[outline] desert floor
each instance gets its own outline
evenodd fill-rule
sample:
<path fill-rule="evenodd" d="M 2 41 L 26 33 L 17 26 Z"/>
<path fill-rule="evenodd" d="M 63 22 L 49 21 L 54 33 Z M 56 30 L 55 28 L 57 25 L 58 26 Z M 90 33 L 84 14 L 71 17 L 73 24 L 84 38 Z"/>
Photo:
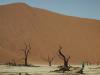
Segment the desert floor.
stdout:
<path fill-rule="evenodd" d="M 55 70 L 57 69 L 57 66 L 53 66 L 51 67 L 44 65 L 39 66 L 41 67 L 24 67 L 20 66 L 22 67 L 14 66 L 0 65 L 0 75 L 82 75 L 80 74 L 76 74 L 68 72 L 69 73 L 59 73 L 49 72 Z M 90 66 L 85 66 L 84 73 L 83 75 L 100 75 L 100 67 L 96 65 L 92 65 Z M 73 65 L 73 66 L 77 67 L 75 66 L 81 66 L 79 65 Z"/>

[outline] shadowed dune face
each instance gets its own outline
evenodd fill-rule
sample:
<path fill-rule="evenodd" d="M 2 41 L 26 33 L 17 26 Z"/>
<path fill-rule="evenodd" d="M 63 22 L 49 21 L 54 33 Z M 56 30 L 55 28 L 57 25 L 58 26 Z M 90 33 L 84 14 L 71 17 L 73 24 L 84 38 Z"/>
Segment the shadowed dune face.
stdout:
<path fill-rule="evenodd" d="M 88 19 L 84 19 L 76 17 L 66 16 L 54 13 L 44 10 L 36 8 L 33 8 L 25 4 L 24 4 L 18 3 L 20 4 L 14 4 L 4 5 L 0 6 L 0 62 L 7 62 L 7 61 L 12 59 L 16 59 L 17 62 L 23 62 L 22 60 L 20 61 L 21 58 L 23 58 L 23 52 L 21 51 L 25 46 L 24 47 L 24 42 L 29 43 L 30 41 L 32 47 L 30 57 L 29 59 L 31 63 L 45 63 L 45 62 L 42 58 L 43 56 L 43 58 L 48 56 L 48 54 L 52 56 L 52 55 L 56 55 L 57 57 L 57 52 L 59 48 L 59 44 L 60 45 L 63 47 L 63 51 L 67 57 L 67 55 L 70 55 L 71 57 L 71 61 L 69 62 L 76 63 L 80 63 L 80 62 L 85 60 L 86 61 L 97 62 L 100 58 L 100 21 L 98 20 Z M 62 60 L 57 59 L 54 63 L 58 63 Z"/>

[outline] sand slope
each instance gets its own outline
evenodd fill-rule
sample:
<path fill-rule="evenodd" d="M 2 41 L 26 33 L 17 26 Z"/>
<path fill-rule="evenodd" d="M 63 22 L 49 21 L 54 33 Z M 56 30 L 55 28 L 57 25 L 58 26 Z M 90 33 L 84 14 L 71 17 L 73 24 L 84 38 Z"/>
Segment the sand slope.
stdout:
<path fill-rule="evenodd" d="M 16 4 L 2 5 L 0 7 L 0 57 L 1 55 L 0 59 L 1 62 L 6 62 L 9 60 L 14 59 L 16 58 L 16 62 L 17 61 L 23 57 L 23 54 L 21 50 L 20 49 L 24 48 L 24 42 L 31 42 L 31 46 L 32 48 L 30 57 L 30 62 L 35 63 L 41 61 L 41 63 L 45 61 L 41 60 L 41 57 L 44 57 L 48 55 L 56 54 L 57 51 L 59 47 L 59 45 L 62 45 L 63 47 L 63 51 L 66 55 L 70 55 L 72 57 L 70 61 L 74 63 L 79 62 L 79 63 L 84 60 L 89 61 L 97 62 L 97 60 L 100 60 L 100 21 L 98 20 L 89 19 L 77 18 L 79 17 L 66 16 L 55 13 L 48 11 L 36 8 L 33 8 L 25 4 L 21 3 L 14 3 Z M 57 59 L 55 63 L 59 62 L 57 61 Z M 2 51 L 6 50 L 5 51 L 5 52 Z M 1 59 L 2 56 L 3 59 Z M 6 58 L 7 60 L 5 60 Z"/>

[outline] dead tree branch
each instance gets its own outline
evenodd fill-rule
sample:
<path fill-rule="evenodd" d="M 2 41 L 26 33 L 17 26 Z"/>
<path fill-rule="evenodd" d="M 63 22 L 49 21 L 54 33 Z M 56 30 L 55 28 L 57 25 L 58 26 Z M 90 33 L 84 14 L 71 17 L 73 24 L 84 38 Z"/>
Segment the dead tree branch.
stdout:
<path fill-rule="evenodd" d="M 47 64 L 50 66 L 52 66 L 52 62 L 54 61 L 54 56 L 52 57 L 51 58 L 48 54 L 48 58 L 41 58 L 45 61 L 49 63 Z"/>
<path fill-rule="evenodd" d="M 24 65 L 27 66 L 28 66 L 28 59 L 31 48 L 30 43 L 27 45 L 25 42 L 25 47 L 26 48 L 22 49 L 24 53 Z"/>
<path fill-rule="evenodd" d="M 67 59 L 65 56 L 62 52 L 61 49 L 63 48 L 60 46 L 58 51 L 60 56 L 63 58 L 63 63 L 64 61 L 63 67 L 59 70 L 64 72 L 66 71 L 69 71 L 69 63 L 70 55 Z"/>

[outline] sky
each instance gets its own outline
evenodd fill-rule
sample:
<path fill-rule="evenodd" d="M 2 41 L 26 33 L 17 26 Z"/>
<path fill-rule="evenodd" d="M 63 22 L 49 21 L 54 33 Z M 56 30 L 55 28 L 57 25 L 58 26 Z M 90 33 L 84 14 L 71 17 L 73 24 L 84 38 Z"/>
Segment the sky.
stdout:
<path fill-rule="evenodd" d="M 71 16 L 77 16 L 83 18 L 87 18 L 96 19 L 100 20 L 100 0 L 0 0 L 0 5 L 5 4 L 11 3 L 22 2 L 26 3 L 31 6 L 34 7 L 40 8 L 55 12 L 66 15 Z"/>

